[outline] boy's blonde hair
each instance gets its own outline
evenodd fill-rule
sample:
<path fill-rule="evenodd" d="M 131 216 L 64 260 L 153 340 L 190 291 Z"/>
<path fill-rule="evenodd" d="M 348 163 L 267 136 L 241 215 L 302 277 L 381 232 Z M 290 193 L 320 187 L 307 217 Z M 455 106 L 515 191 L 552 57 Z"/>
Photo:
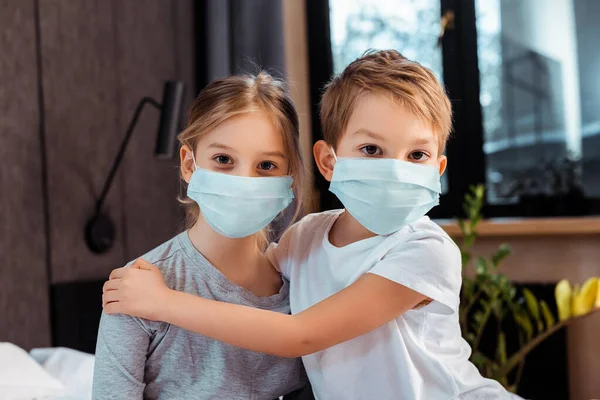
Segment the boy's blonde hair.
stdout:
<path fill-rule="evenodd" d="M 452 111 L 449 99 L 443 87 L 432 72 L 418 63 L 408 59 L 395 50 L 370 51 L 347 66 L 341 74 L 337 76 L 327 85 L 321 102 L 320 115 L 324 140 L 335 148 L 345 130 L 358 98 L 364 93 L 377 93 L 389 95 L 430 126 L 438 136 L 440 154 L 444 149 L 452 128 Z"/>
<path fill-rule="evenodd" d="M 292 222 L 300 214 L 305 186 L 305 176 L 299 140 L 299 125 L 297 112 L 284 82 L 273 77 L 264 70 L 256 74 L 235 75 L 220 79 L 211 83 L 202 90 L 190 109 L 187 127 L 178 137 L 181 146 L 188 145 L 194 152 L 201 138 L 224 122 L 233 117 L 253 112 L 262 111 L 270 118 L 276 129 L 280 131 L 284 140 L 285 153 L 290 165 L 289 173 L 294 179 L 294 192 L 296 200 L 296 207 Z M 179 199 L 186 207 L 186 228 L 193 226 L 199 218 L 200 212 L 199 206 L 185 194 L 187 189 L 187 183 L 182 178 L 182 194 Z M 267 240 L 267 232 L 262 232 L 261 238 Z"/>

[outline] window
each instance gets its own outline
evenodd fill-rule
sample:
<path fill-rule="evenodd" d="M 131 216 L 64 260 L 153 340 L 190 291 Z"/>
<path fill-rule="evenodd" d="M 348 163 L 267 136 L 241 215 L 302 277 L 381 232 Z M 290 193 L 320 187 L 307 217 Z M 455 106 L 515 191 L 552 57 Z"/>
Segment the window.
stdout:
<path fill-rule="evenodd" d="M 444 83 L 453 102 L 455 134 L 448 144 L 449 167 L 443 181 L 444 191 L 440 207 L 433 210 L 433 217 L 449 217 L 460 215 L 463 195 L 471 184 L 486 183 L 488 199 L 486 216 L 548 216 L 600 214 L 600 54 L 597 50 L 597 39 L 600 35 L 600 0 L 407 0 L 313 0 L 307 2 L 307 13 L 314 141 L 320 138 L 317 106 L 323 85 L 337 72 L 369 49 L 393 48 L 433 70 Z M 440 31 L 440 17 L 449 11 L 455 14 L 455 26 L 444 35 L 441 48 L 436 45 Z M 317 178 L 317 186 L 322 194 L 322 209 L 340 206 L 327 191 L 327 183 Z"/>
<path fill-rule="evenodd" d="M 595 42 L 600 35 L 600 27 L 596 22 L 600 16 L 600 2 L 583 0 L 559 0 L 543 3 L 538 0 L 475 0 L 480 82 L 480 101 L 483 113 L 483 130 L 488 200 L 491 204 L 509 204 L 520 205 L 523 212 L 542 215 L 554 215 L 590 212 L 586 198 L 600 197 L 600 98 L 600 56 Z"/>
<path fill-rule="evenodd" d="M 367 49 L 383 49 L 394 48 L 410 59 L 416 60 L 433 71 L 442 80 L 442 56 L 441 51 L 436 45 L 439 33 L 440 7 L 440 0 L 330 0 L 331 43 L 335 73 L 339 73 L 351 62 L 362 55 Z"/>

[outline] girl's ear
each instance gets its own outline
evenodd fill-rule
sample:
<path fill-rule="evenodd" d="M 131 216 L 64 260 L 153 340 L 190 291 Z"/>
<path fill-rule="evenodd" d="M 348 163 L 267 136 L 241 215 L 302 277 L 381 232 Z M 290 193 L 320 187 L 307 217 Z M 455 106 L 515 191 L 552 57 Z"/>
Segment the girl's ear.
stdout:
<path fill-rule="evenodd" d="M 182 145 L 180 149 L 180 154 L 181 176 L 188 184 L 195 169 L 194 160 L 193 162 L 192 152 L 191 148 L 187 145 Z"/>
<path fill-rule="evenodd" d="M 334 165 L 335 165 L 335 158 L 331 148 L 324 140 L 318 140 L 313 147 L 313 153 L 316 164 L 320 172 L 325 179 L 330 182 L 332 178 Z"/>

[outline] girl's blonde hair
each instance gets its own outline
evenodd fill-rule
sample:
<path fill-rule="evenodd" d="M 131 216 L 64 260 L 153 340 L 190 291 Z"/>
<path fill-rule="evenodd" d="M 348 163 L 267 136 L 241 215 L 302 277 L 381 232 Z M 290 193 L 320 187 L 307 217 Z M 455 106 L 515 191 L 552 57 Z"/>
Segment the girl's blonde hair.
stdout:
<path fill-rule="evenodd" d="M 235 75 L 216 80 L 202 90 L 190 109 L 187 127 L 178 137 L 181 146 L 188 145 L 194 152 L 202 137 L 230 118 L 252 112 L 262 111 L 269 117 L 274 125 L 281 133 L 284 139 L 285 153 L 288 159 L 290 167 L 289 173 L 294 179 L 295 209 L 291 223 L 295 220 L 302 210 L 305 185 L 305 176 L 301 151 L 299 141 L 299 125 L 297 112 L 288 92 L 286 84 L 282 81 L 275 78 L 265 71 L 261 71 L 256 74 Z M 186 195 L 187 185 L 182 178 L 182 193 L 179 200 L 185 206 L 186 214 L 186 230 L 194 225 L 199 218 L 200 210 L 197 204 Z M 259 234 L 259 238 L 263 245 L 267 243 L 270 235 L 269 228 Z"/>

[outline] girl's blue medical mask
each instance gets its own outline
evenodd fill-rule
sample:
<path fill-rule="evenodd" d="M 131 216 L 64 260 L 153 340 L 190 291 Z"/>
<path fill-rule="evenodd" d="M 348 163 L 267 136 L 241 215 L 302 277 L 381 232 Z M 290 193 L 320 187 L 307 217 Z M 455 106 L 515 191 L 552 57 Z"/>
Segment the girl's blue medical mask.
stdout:
<path fill-rule="evenodd" d="M 213 230 L 226 237 L 233 238 L 243 238 L 258 232 L 274 220 L 276 216 L 288 206 L 294 198 L 292 187 L 293 180 L 291 176 L 271 177 L 250 177 L 238 176 L 215 172 L 199 168 L 196 164 L 194 155 L 192 154 L 195 169 L 188 185 L 187 196 L 196 202 L 199 206 L 203 217 Z"/>
<path fill-rule="evenodd" d="M 421 165 L 394 159 L 368 158 L 337 158 L 334 153 L 336 162 L 329 190 L 337 196 L 347 210 L 359 223 L 372 232 L 381 235 L 390 234 L 422 217 L 435 206 L 439 204 L 439 196 L 441 192 L 440 174 L 434 166 Z"/>

